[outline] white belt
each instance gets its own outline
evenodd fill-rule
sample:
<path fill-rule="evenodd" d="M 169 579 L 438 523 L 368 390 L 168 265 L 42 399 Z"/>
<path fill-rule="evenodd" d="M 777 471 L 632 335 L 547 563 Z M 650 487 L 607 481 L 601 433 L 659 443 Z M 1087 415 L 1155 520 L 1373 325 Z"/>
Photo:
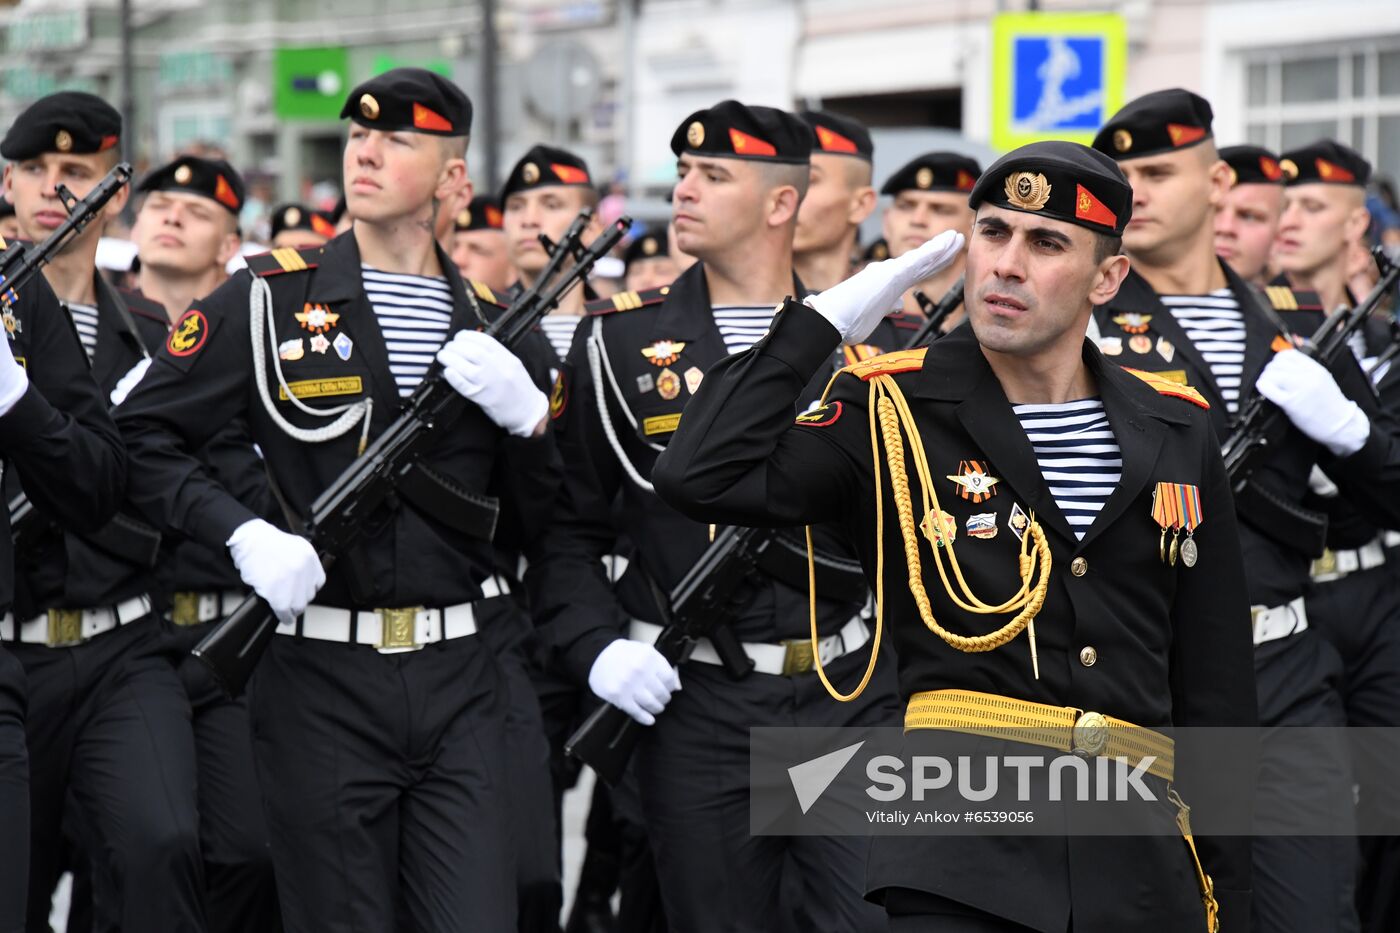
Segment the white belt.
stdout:
<path fill-rule="evenodd" d="M 1375 540 L 1367 543 L 1356 549 L 1332 551 L 1326 549 L 1322 556 L 1312 562 L 1310 569 L 1311 576 L 1314 581 L 1321 582 L 1336 580 L 1356 571 L 1373 569 L 1384 565 L 1386 561 L 1385 548 L 1379 535 Z"/>
<path fill-rule="evenodd" d="M 150 596 L 142 595 L 127 600 L 115 606 L 90 609 L 52 609 L 36 617 L 20 622 L 17 635 L 13 613 L 6 613 L 0 621 L 0 640 L 54 647 L 69 647 L 79 645 L 116 628 L 142 618 L 151 612 Z"/>
<path fill-rule="evenodd" d="M 1400 548 L 1400 531 L 1387 530 L 1383 534 L 1383 543 L 1388 548 Z"/>
<path fill-rule="evenodd" d="M 235 590 L 196 592 L 179 591 L 172 594 L 169 618 L 176 625 L 187 626 L 200 624 L 220 619 L 231 613 L 246 598 L 246 592 Z"/>
<path fill-rule="evenodd" d="M 301 620 L 301 636 L 313 639 L 370 646 L 383 653 L 395 653 L 419 649 L 428 644 L 474 635 L 478 630 L 472 602 L 442 608 L 410 607 L 358 611 L 312 604 L 308 606 Z M 508 594 L 510 589 L 504 582 L 489 578 L 481 583 L 482 600 Z M 296 622 L 278 624 L 277 635 L 297 636 Z"/>
<path fill-rule="evenodd" d="M 743 651 L 754 663 L 754 671 L 772 675 L 794 676 L 814 670 L 810 638 L 786 640 L 778 644 L 745 642 L 741 644 Z M 838 633 L 818 639 L 818 653 L 821 663 L 825 665 L 864 646 L 870 639 L 870 628 L 858 615 L 845 624 Z M 631 620 L 628 636 L 633 640 L 653 644 L 662 630 L 662 626 L 638 620 Z M 712 643 L 703 637 L 693 647 L 688 660 L 720 666 L 722 662 Z"/>
<path fill-rule="evenodd" d="M 1255 646 L 1303 632 L 1308 628 L 1304 600 L 1301 596 L 1284 605 L 1270 608 L 1252 607 L 1251 612 L 1253 623 L 1253 640 Z"/>

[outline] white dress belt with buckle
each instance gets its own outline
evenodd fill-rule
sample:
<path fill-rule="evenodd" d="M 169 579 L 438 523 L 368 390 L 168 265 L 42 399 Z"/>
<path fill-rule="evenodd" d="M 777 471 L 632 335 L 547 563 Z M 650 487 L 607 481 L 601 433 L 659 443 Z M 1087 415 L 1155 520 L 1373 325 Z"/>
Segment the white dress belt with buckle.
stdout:
<path fill-rule="evenodd" d="M 1334 551 L 1329 549 L 1319 558 L 1313 561 L 1310 568 L 1312 579 L 1317 582 L 1326 582 L 1339 579 L 1355 572 L 1373 569 L 1382 566 L 1386 563 L 1386 555 L 1382 535 L 1356 549 L 1340 550 Z"/>
<path fill-rule="evenodd" d="M 17 634 L 13 613 L 6 613 L 0 621 L 0 640 L 54 647 L 67 647 L 81 644 L 97 636 L 144 617 L 151 612 L 150 596 L 142 595 L 124 601 L 114 607 L 104 607 L 89 609 L 54 609 L 19 623 Z"/>
<path fill-rule="evenodd" d="M 1383 534 L 1383 543 L 1388 548 L 1400 548 L 1400 531 L 1390 530 L 1386 530 Z"/>
<path fill-rule="evenodd" d="M 1304 599 L 1300 596 L 1286 604 L 1273 608 L 1251 607 L 1251 614 L 1253 622 L 1253 640 L 1255 646 L 1303 632 L 1308 628 Z"/>
<path fill-rule="evenodd" d="M 247 592 L 236 590 L 222 591 L 179 591 L 172 594 L 172 604 L 169 611 L 169 617 L 175 624 L 183 626 L 200 624 L 220 619 L 232 613 L 247 596 Z"/>
<path fill-rule="evenodd" d="M 301 618 L 301 636 L 312 639 L 370 646 L 384 653 L 415 650 L 428 644 L 474 635 L 478 630 L 472 601 L 442 608 L 408 607 L 359 611 L 311 604 Z M 489 577 L 481 583 L 482 600 L 510 593 L 507 583 Z M 297 624 L 280 622 L 275 632 L 280 635 L 297 636 Z"/>
<path fill-rule="evenodd" d="M 764 674 L 792 676 L 813 670 L 809 638 L 801 638 L 778 643 L 756 642 L 743 642 L 741 646 L 746 655 L 754 662 L 754 670 Z M 818 651 L 821 663 L 825 665 L 864 646 L 870 639 L 870 628 L 861 617 L 857 616 L 848 621 L 837 633 L 818 639 Z M 639 620 L 632 620 L 629 627 L 629 639 L 654 644 L 662 630 L 661 626 Z M 723 664 L 710 640 L 702 638 L 696 643 L 687 660 L 714 665 Z"/>

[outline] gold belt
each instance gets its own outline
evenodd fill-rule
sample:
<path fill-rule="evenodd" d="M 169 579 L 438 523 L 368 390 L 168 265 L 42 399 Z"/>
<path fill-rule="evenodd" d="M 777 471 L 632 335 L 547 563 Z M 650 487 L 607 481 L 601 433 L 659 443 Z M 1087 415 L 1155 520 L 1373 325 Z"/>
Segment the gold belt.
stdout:
<path fill-rule="evenodd" d="M 905 729 L 939 729 L 1018 741 L 1085 756 L 1122 757 L 1136 767 L 1143 759 L 1152 759 L 1146 771 L 1169 782 L 1174 778 L 1174 741 L 1158 732 L 1100 713 L 1031 702 L 998 695 L 962 690 L 940 690 L 915 693 L 906 708 Z"/>

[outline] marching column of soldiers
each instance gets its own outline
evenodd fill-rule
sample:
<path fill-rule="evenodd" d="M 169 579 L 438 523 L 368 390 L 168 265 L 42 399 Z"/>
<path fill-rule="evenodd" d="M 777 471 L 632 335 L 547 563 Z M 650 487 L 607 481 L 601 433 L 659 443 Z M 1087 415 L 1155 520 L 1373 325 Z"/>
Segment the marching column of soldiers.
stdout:
<path fill-rule="evenodd" d="M 1004 713 L 1064 723 L 1074 753 L 1114 755 L 1068 728 L 1095 714 L 1161 748 L 1175 727 L 1395 727 L 1400 713 L 1400 391 L 1394 297 L 1385 295 L 1334 358 L 1316 359 L 1306 339 L 1363 302 L 1384 272 L 1367 251 L 1369 164 L 1333 139 L 1282 152 L 1216 144 L 1209 101 L 1180 88 L 1146 94 L 1115 113 L 1089 146 L 1055 140 L 1023 146 L 985 167 L 960 152 L 929 152 L 876 180 L 871 133 L 851 116 L 721 101 L 678 122 L 670 224 L 636 231 L 616 250 L 626 269 L 622 291 L 597 276 L 539 306 L 572 259 L 607 232 L 596 178 L 578 155 L 541 142 L 517 161 L 499 192 L 476 191 L 467 158 L 473 104 L 452 81 L 400 67 L 349 92 L 340 213 L 289 203 L 273 208 L 267 252 L 243 249 L 244 179 L 226 160 L 185 153 L 112 192 L 32 277 L 4 285 L 0 450 L 10 526 L 0 580 L 0 933 L 46 932 L 59 878 L 71 875 L 67 931 L 470 931 L 576 933 L 798 930 L 1001 933 L 1142 930 L 1376 933 L 1400 929 L 1400 844 L 1366 830 L 1400 816 L 1394 740 L 1340 742 L 1303 774 L 1264 755 L 1256 773 L 1181 774 L 1181 779 L 1251 786 L 1264 806 L 1329 813 L 1330 836 L 808 836 L 754 835 L 750 823 L 750 729 L 775 726 L 993 729 Z M 119 165 L 121 116 L 97 96 L 64 91 L 30 105 L 3 136 L 7 255 L 35 254 Z M 724 529 L 764 529 L 769 538 L 709 630 L 678 659 L 663 649 L 678 591 Z M 581 776 L 569 737 L 607 705 L 641 728 L 635 755 L 593 790 L 577 890 L 563 890 L 563 799 Z M 368 462 L 363 483 L 389 483 L 342 540 L 324 541 L 344 474 Z M 213 644 L 249 611 L 265 622 L 246 685 L 215 664 Z M 1222 446 L 1263 405 L 1282 427 L 1244 479 Z M 138 264 L 119 288 L 98 267 L 99 238 L 126 213 Z M 962 549 L 958 587 L 927 566 Z M 881 241 L 858 242 L 884 196 Z M 549 312 L 514 334 L 522 309 Z M 975 616 L 1017 614 L 999 630 Z"/>

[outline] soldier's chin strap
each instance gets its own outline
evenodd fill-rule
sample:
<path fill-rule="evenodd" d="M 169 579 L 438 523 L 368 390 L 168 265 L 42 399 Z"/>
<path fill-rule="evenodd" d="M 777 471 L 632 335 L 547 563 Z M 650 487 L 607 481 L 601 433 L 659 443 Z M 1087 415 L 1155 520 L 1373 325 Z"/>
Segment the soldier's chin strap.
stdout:
<path fill-rule="evenodd" d="M 815 580 L 811 530 L 807 527 L 810 630 L 815 669 L 831 697 L 844 703 L 860 696 L 873 674 L 882 635 L 884 608 L 884 524 L 881 440 L 904 547 L 910 591 L 926 626 L 952 647 L 967 653 L 986 652 L 1007 644 L 1027 628 L 1033 666 L 1038 677 L 1033 621 L 1047 595 L 1053 556 L 1041 525 L 1031 516 L 1026 534 L 1022 536 L 1019 560 L 1020 589 L 999 605 L 988 604 L 972 593 L 960 569 L 954 546 L 952 531 L 943 527 L 942 512 L 918 428 L 902 392 L 892 376 L 883 374 L 871 377 L 868 403 L 876 516 L 876 628 L 868 667 L 858 686 L 849 694 L 841 694 L 826 677 L 818 650 Z M 944 589 L 957 608 L 975 614 L 1018 614 L 995 632 L 967 637 L 947 630 L 936 621 L 924 583 L 901 426 L 908 435 L 920 484 L 924 518 L 918 526 L 929 540 Z M 949 578 L 948 565 L 958 586 Z M 822 403 L 831 389 L 829 382 Z"/>
<path fill-rule="evenodd" d="M 269 416 L 278 427 L 291 437 L 306 443 L 320 443 L 340 438 L 362 422 L 359 452 L 364 453 L 371 424 L 372 400 L 368 395 L 360 401 L 325 409 L 316 409 L 302 403 L 289 386 L 282 372 L 276 344 L 277 338 L 272 313 L 271 290 L 266 280 L 253 275 L 249 300 L 249 317 L 253 366 L 258 393 Z M 314 429 L 301 428 L 288 421 L 278 410 L 270 395 L 265 365 L 268 352 L 272 354 L 273 367 L 281 390 L 297 409 L 310 416 L 323 419 L 339 415 L 333 423 Z"/>

